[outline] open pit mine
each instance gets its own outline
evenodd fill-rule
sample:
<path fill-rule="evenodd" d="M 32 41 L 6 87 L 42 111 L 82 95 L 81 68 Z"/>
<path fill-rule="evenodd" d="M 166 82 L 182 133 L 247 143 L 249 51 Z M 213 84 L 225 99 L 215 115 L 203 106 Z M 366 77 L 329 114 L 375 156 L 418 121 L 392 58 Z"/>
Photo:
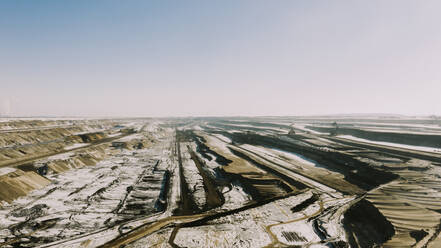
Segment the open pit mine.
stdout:
<path fill-rule="evenodd" d="M 0 247 L 233 247 L 441 247 L 441 120 L 434 118 L 417 118 L 390 116 L 330 116 L 324 117 L 264 117 L 136 119 L 0 118 Z"/>

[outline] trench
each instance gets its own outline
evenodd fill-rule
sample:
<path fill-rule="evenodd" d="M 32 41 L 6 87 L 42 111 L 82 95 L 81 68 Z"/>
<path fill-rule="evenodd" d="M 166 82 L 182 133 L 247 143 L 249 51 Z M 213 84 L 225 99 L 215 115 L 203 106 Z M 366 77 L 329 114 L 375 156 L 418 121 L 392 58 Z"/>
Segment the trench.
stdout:
<path fill-rule="evenodd" d="M 176 149 L 178 157 L 179 176 L 180 184 L 180 195 L 179 208 L 174 211 L 176 215 L 187 215 L 195 213 L 199 210 L 196 204 L 190 191 L 184 175 L 182 162 L 180 142 L 180 136 L 178 132 L 176 132 Z"/>
<path fill-rule="evenodd" d="M 212 179 L 206 172 L 203 168 L 203 164 L 192 149 L 188 146 L 188 149 L 190 153 L 191 157 L 195 164 L 199 172 L 199 173 L 203 179 L 204 187 L 205 192 L 207 201 L 206 204 L 207 204 L 206 208 L 209 209 L 215 208 L 220 206 L 224 204 L 225 200 L 222 194 L 218 191 L 215 183 Z"/>

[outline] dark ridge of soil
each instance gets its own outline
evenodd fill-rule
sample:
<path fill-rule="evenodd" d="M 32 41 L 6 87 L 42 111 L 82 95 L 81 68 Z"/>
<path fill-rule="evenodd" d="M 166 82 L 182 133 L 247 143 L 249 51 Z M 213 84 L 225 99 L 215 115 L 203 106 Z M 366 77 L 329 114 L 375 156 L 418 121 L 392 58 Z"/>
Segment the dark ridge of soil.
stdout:
<path fill-rule="evenodd" d="M 351 247 L 373 247 L 380 246 L 392 237 L 395 233 L 393 225 L 380 213 L 378 209 L 374 207 L 372 203 L 364 199 L 362 199 L 349 208 L 344 215 L 343 223 L 348 239 L 348 241 Z"/>
<path fill-rule="evenodd" d="M 105 136 L 103 132 L 92 132 L 94 133 L 90 133 L 82 134 L 78 135 L 81 139 L 83 143 L 90 143 L 104 138 Z"/>
<path fill-rule="evenodd" d="M 322 227 L 322 222 L 317 219 L 314 219 L 312 223 L 312 226 L 315 233 L 319 236 L 322 241 L 329 237 L 328 233 L 327 233 L 325 228 Z"/>
<path fill-rule="evenodd" d="M 34 167 L 33 163 L 28 163 L 26 164 L 18 165 L 17 168 L 23 171 L 32 171 L 36 172 L 36 168 Z"/>
<path fill-rule="evenodd" d="M 179 172 L 180 186 L 180 193 L 181 191 L 179 202 L 179 208 L 174 210 L 174 214 L 179 215 L 185 215 L 192 214 L 196 213 L 200 211 L 195 202 L 184 175 L 183 170 L 180 143 L 183 139 L 187 139 L 183 132 L 178 132 L 177 130 L 176 135 L 176 148 L 178 159 Z"/>
<path fill-rule="evenodd" d="M 290 232 L 282 231 L 282 235 L 287 241 L 292 242 L 298 241 L 307 242 L 308 240 L 306 238 L 295 232 Z"/>
<path fill-rule="evenodd" d="M 26 164 L 22 164 L 17 166 L 17 168 L 23 171 L 32 171 L 37 173 L 41 175 L 41 176 L 45 176 L 48 173 L 49 169 L 47 165 L 47 164 L 42 165 L 44 166 L 37 167 L 32 163 L 28 163 Z"/>
<path fill-rule="evenodd" d="M 163 180 L 162 180 L 160 193 L 158 198 L 156 202 L 155 203 L 155 210 L 159 212 L 163 211 L 166 209 L 167 203 L 167 196 L 169 191 L 170 185 L 170 172 L 167 170 L 166 170 L 163 176 Z"/>
<path fill-rule="evenodd" d="M 421 229 L 422 230 L 418 230 L 412 231 L 410 232 L 410 236 L 415 239 L 416 242 L 418 242 L 424 238 L 424 237 L 428 235 L 428 232 L 425 231 Z"/>
<path fill-rule="evenodd" d="M 333 248 L 349 248 L 348 242 L 347 244 L 345 241 L 343 241 L 339 240 L 341 241 L 331 242 L 327 244 L 329 245 Z"/>
<path fill-rule="evenodd" d="M 308 207 L 310 205 L 314 203 L 319 199 L 318 195 L 314 194 L 312 196 L 299 204 L 291 208 L 291 210 L 293 213 L 302 211 Z"/>

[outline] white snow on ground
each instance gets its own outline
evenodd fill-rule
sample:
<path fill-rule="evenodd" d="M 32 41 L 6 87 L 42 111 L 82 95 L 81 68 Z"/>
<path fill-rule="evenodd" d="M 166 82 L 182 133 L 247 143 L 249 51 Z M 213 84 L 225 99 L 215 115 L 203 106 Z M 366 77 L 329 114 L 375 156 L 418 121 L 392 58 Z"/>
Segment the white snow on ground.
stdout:
<path fill-rule="evenodd" d="M 375 127 L 375 125 L 381 125 L 393 126 L 397 128 L 403 128 L 401 127 L 408 128 L 429 128 L 440 129 L 441 132 L 441 126 L 434 124 L 422 124 L 404 123 L 400 123 L 380 122 L 349 122 L 348 124 L 365 125 L 372 125 L 372 127 Z M 343 123 L 346 124 L 346 123 L 347 122 Z"/>
<path fill-rule="evenodd" d="M 115 137 L 121 135 L 121 133 L 117 133 L 119 132 L 110 134 L 106 135 L 109 137 Z"/>
<path fill-rule="evenodd" d="M 184 176 L 186 179 L 190 192 L 192 192 L 195 202 L 201 209 L 205 205 L 206 201 L 203 179 L 198 170 L 188 151 L 185 143 L 181 143 L 181 151 L 183 171 Z M 194 146 L 192 150 L 195 150 Z"/>
<path fill-rule="evenodd" d="M 271 153 L 278 156 L 283 158 L 284 157 L 295 161 L 303 164 L 317 167 L 317 166 L 321 167 L 316 162 L 305 157 L 299 154 L 292 153 L 283 151 L 278 149 L 267 148 L 259 146 L 255 146 L 246 144 L 240 146 L 246 149 L 255 151 L 259 153 L 260 154 L 264 154 Z"/>
<path fill-rule="evenodd" d="M 74 154 L 73 150 L 72 152 L 67 152 L 51 156 L 45 159 L 45 160 L 49 161 L 54 160 L 64 160 L 68 159 L 74 155 Z"/>
<path fill-rule="evenodd" d="M 243 188 L 240 187 L 236 185 L 233 185 L 231 189 L 227 192 L 223 192 L 223 195 L 225 199 L 225 203 L 221 207 L 221 209 L 228 210 L 234 209 L 239 207 L 251 201 L 252 200 L 251 196 L 244 192 Z"/>
<path fill-rule="evenodd" d="M 106 130 L 102 128 L 96 128 L 88 127 L 83 128 L 87 131 L 75 132 L 74 131 L 73 135 L 80 135 L 92 133 L 105 132 Z"/>
<path fill-rule="evenodd" d="M 2 167 L 4 168 L 0 168 L 0 176 L 16 171 L 16 170 L 15 168 L 7 167 Z"/>
<path fill-rule="evenodd" d="M 301 125 L 295 124 L 294 127 L 295 128 L 302 130 L 306 132 L 313 133 L 311 134 L 316 134 L 329 135 L 329 133 L 325 132 L 320 132 L 310 129 L 309 129 L 305 127 L 307 125 Z"/>
<path fill-rule="evenodd" d="M 221 190 L 223 195 L 225 199 L 225 203 L 220 207 L 221 209 L 228 210 L 236 208 L 245 204 L 251 201 L 251 196 L 245 193 L 239 182 L 233 182 L 231 188 L 225 187 Z M 202 135 L 208 141 L 208 145 L 212 148 L 214 143 L 223 145 L 221 147 L 217 147 L 215 148 L 228 149 L 225 144 L 229 139 L 222 135 Z M 207 153 L 206 155 L 210 156 L 212 158 L 211 161 L 201 156 L 200 157 L 204 162 L 206 166 L 205 171 L 210 174 L 215 178 L 215 174 L 214 169 L 220 166 L 215 160 L 217 158 L 211 154 Z M 196 150 L 195 145 L 191 149 Z"/>
<path fill-rule="evenodd" d="M 158 122 L 150 122 L 152 123 L 148 123 L 145 127 L 144 130 L 148 132 L 157 132 L 160 127 L 159 126 L 160 123 Z"/>
<path fill-rule="evenodd" d="M 84 143 L 75 143 L 77 144 L 72 144 L 74 145 L 64 147 L 65 150 L 69 150 L 77 148 L 82 147 L 89 145 L 90 144 Z"/>
<path fill-rule="evenodd" d="M 129 135 L 125 137 L 118 139 L 117 140 L 117 141 L 124 142 L 130 141 L 134 139 L 141 139 L 144 137 L 140 134 L 131 134 L 133 135 Z"/>
<path fill-rule="evenodd" d="M 216 136 L 217 137 L 209 135 L 208 135 L 204 133 L 197 133 L 197 134 L 202 136 L 207 141 L 207 145 L 210 147 L 214 147 L 220 150 L 225 153 L 229 154 L 231 153 L 227 146 L 227 143 L 222 139 Z"/>
<path fill-rule="evenodd" d="M 417 146 L 401 144 L 397 143 L 385 142 L 374 141 L 365 139 L 359 138 L 349 135 L 340 135 L 336 137 L 352 140 L 369 143 L 382 145 L 395 147 L 408 149 L 421 151 L 432 152 L 441 153 L 441 148 L 428 147 L 422 146 Z"/>
<path fill-rule="evenodd" d="M 204 130 L 200 127 L 202 126 L 196 125 L 192 127 L 192 129 L 197 130 Z"/>
<path fill-rule="evenodd" d="M 281 128 L 273 127 L 261 126 L 245 124 L 229 124 L 231 123 L 227 124 L 230 126 L 234 126 L 248 128 L 255 128 L 262 129 L 262 131 L 270 131 L 268 130 L 279 132 L 286 132 L 289 130 L 286 128 Z"/>
<path fill-rule="evenodd" d="M 413 130 L 409 130 L 393 128 L 381 127 L 377 128 L 373 127 L 361 127 L 360 130 L 374 131 L 377 132 L 390 133 L 409 134 L 416 134 L 435 135 L 440 135 L 440 133 L 438 132 L 433 132 Z"/>
<path fill-rule="evenodd" d="M 223 135 L 219 134 L 214 134 L 212 135 L 227 143 L 232 143 L 232 140 L 229 138 Z"/>
<path fill-rule="evenodd" d="M 320 220 L 323 228 L 325 228 L 328 235 L 334 237 L 345 236 L 344 230 L 341 225 L 343 217 L 343 215 L 346 211 L 353 204 L 348 204 L 357 198 L 354 196 L 347 196 L 340 199 L 333 199 L 324 201 L 324 209 L 339 206 L 336 211 L 330 211 L 320 216 Z"/>
<path fill-rule="evenodd" d="M 180 246 L 189 247 L 238 247 L 291 246 L 295 245 L 304 246 L 312 244 L 316 247 L 326 247 L 325 244 L 320 244 L 320 239 L 313 229 L 313 222 L 308 218 L 316 216 L 324 210 L 320 206 L 321 202 L 333 201 L 337 199 L 325 196 L 299 212 L 293 212 L 291 208 L 299 204 L 312 196 L 312 192 L 308 191 L 299 195 L 293 196 L 233 214 L 211 221 L 205 225 L 179 229 L 175 239 L 174 243 Z M 140 244 L 146 244 L 147 241 L 157 240 L 161 240 L 162 235 L 168 237 L 169 233 L 162 234 L 158 233 L 148 237 L 137 241 L 133 247 L 141 247 Z M 331 239 L 345 239 L 343 230 L 338 230 L 331 232 Z M 287 240 L 286 238 L 287 234 L 295 234 L 302 238 Z M 273 243 L 270 232 L 276 236 L 281 243 L 277 244 Z M 333 217 L 339 220 L 339 215 Z M 337 228 L 342 226 L 339 223 Z M 334 221 L 327 218 L 327 220 Z"/>
<path fill-rule="evenodd" d="M 262 247 L 271 242 L 271 240 L 269 236 L 262 232 L 263 228 L 255 223 L 254 220 L 245 219 L 235 225 L 227 223 L 225 224 L 222 223 L 214 225 L 208 225 L 195 228 L 181 228 L 175 238 L 175 243 L 182 247 L 241 247 Z"/>
<path fill-rule="evenodd" d="M 259 156 L 260 156 L 273 163 L 278 165 L 272 168 L 278 170 L 278 171 L 298 180 L 307 185 L 309 185 L 313 188 L 319 189 L 332 195 L 336 197 L 340 197 L 341 193 L 340 193 L 333 189 L 329 187 L 314 180 L 308 178 L 298 173 L 291 171 L 290 168 L 297 167 L 297 170 L 311 170 L 310 165 L 306 164 L 302 164 L 298 165 L 298 164 L 286 161 L 271 153 L 271 149 L 260 147 L 260 151 L 256 146 L 247 145 L 243 145 L 239 147 L 248 155 L 260 159 Z M 314 170 L 321 169 L 327 174 L 340 174 L 335 172 L 331 172 L 327 170 L 319 168 L 314 168 Z M 258 156 L 248 152 L 249 151 L 260 154 Z M 270 164 L 272 163 L 267 163 L 268 166 L 274 166 Z M 265 148 L 267 150 L 265 153 Z"/>

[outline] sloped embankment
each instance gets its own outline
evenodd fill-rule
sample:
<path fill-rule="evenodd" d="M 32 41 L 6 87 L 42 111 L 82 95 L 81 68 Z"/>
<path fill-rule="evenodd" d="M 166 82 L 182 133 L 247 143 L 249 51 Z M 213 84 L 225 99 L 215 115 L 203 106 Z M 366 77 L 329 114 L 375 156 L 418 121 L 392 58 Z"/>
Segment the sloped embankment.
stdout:
<path fill-rule="evenodd" d="M 439 227 L 441 216 L 439 212 L 441 208 L 440 195 L 440 182 L 439 178 L 428 175 L 417 175 L 417 173 L 407 172 L 400 172 L 401 176 L 406 176 L 406 180 L 399 180 L 378 189 L 367 194 L 367 198 L 391 223 L 394 227 L 396 231 L 394 236 L 383 246 L 388 247 L 420 247 L 430 242 L 431 237 L 436 238 Z"/>
<path fill-rule="evenodd" d="M 10 203 L 14 200 L 21 196 L 27 195 L 30 191 L 42 188 L 46 186 L 51 183 L 48 179 L 32 171 L 25 172 L 19 169 L 1 176 L 0 177 L 0 206 L 2 202 L 6 202 Z"/>
<path fill-rule="evenodd" d="M 6 202 L 10 203 L 16 199 L 29 193 L 34 190 L 43 188 L 52 182 L 43 176 L 48 172 L 61 173 L 74 168 L 80 168 L 86 166 L 91 166 L 95 165 L 100 161 L 105 158 L 108 144 L 105 144 L 92 147 L 86 150 L 77 152 L 63 158 L 47 159 L 46 160 L 37 162 L 37 167 L 31 164 L 20 166 L 14 171 L 8 173 L 0 176 L 0 202 Z"/>
<path fill-rule="evenodd" d="M 106 155 L 106 148 L 109 146 L 106 144 L 92 147 L 84 151 L 78 152 L 70 156 L 63 158 L 50 160 L 44 163 L 47 167 L 48 171 L 51 171 L 55 173 L 61 173 L 68 170 L 75 168 L 80 168 L 86 166 L 94 166 L 100 161 L 104 159 Z"/>
<path fill-rule="evenodd" d="M 72 135 L 76 132 L 80 132 L 83 130 L 79 127 L 70 127 L 66 128 L 58 128 L 39 130 L 32 130 L 26 131 L 12 132 L 2 133 L 0 140 L 0 147 L 9 147 L 26 145 L 38 143 L 47 142 L 55 140 L 59 140 Z"/>

